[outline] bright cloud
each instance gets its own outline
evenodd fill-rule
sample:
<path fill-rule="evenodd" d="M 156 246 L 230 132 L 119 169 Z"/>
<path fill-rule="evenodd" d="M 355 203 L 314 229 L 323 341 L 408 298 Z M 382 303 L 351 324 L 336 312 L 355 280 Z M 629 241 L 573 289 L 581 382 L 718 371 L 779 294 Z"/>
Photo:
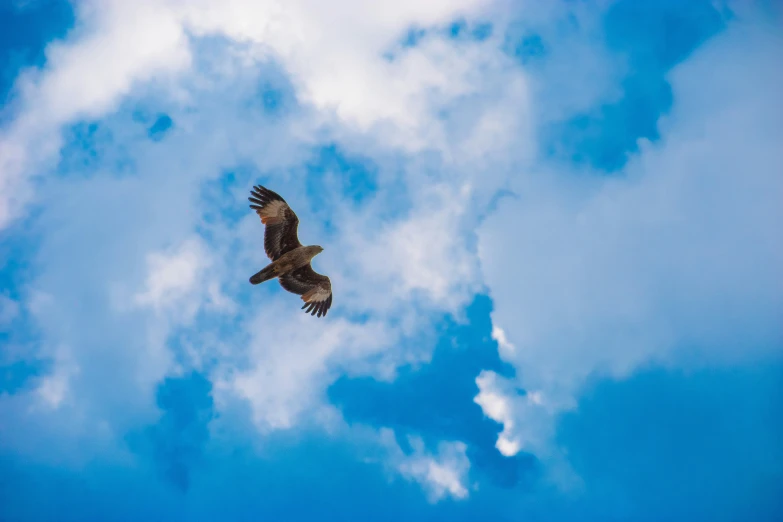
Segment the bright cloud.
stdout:
<path fill-rule="evenodd" d="M 152 253 L 147 256 L 148 274 L 144 289 L 133 297 L 136 305 L 152 307 L 157 313 L 165 310 L 174 311 L 184 320 L 192 319 L 202 304 L 208 304 L 227 311 L 234 309 L 233 303 L 222 294 L 217 283 L 208 279 L 208 271 L 213 265 L 211 254 L 199 239 L 187 239 L 172 252 Z"/>
<path fill-rule="evenodd" d="M 329 412 L 322 404 L 324 389 L 336 376 L 350 368 L 351 363 L 380 353 L 394 346 L 396 335 L 380 322 L 357 324 L 339 318 L 325 326 L 315 324 L 304 314 L 279 316 L 272 309 L 251 319 L 251 340 L 248 356 L 252 362 L 249 368 L 242 370 L 230 366 L 223 368 L 225 378 L 218 388 L 247 400 L 252 408 L 254 421 L 261 431 L 292 428 L 305 412 L 321 411 L 328 420 Z M 281 307 L 283 299 L 277 299 Z"/>
<path fill-rule="evenodd" d="M 502 455 L 509 456 L 516 455 L 522 448 L 520 441 L 513 438 L 515 434 L 514 419 L 514 409 L 511 403 L 513 399 L 500 389 L 499 382 L 501 378 L 496 373 L 489 371 L 484 371 L 477 377 L 476 382 L 480 391 L 474 400 L 489 418 L 503 425 L 503 432 L 499 435 L 496 446 Z"/>
<path fill-rule="evenodd" d="M 163 82 L 191 66 L 191 45 L 187 35 L 225 37 L 241 45 L 251 45 L 250 65 L 272 59 L 281 62 L 290 75 L 301 101 L 321 111 L 328 122 L 333 113 L 339 122 L 365 131 L 377 125 L 391 129 L 384 136 L 400 146 L 416 149 L 447 144 L 436 113 L 455 99 L 480 92 L 487 54 L 493 58 L 489 65 L 513 80 L 513 69 L 503 67 L 502 55 L 487 45 L 476 42 L 458 45 L 450 44 L 441 36 L 426 36 L 420 46 L 403 50 L 396 49 L 409 28 L 440 26 L 459 17 L 477 13 L 491 3 L 481 0 L 427 3 L 411 2 L 389 4 L 388 9 L 369 8 L 362 3 L 348 2 L 327 8 L 319 2 L 256 2 L 248 0 L 183 2 L 146 0 L 138 3 L 86 1 L 77 5 L 84 25 L 69 42 L 50 47 L 48 64 L 43 71 L 30 71 L 17 83 L 21 98 L 18 118 L 0 137 L 1 185 L 6 196 L 0 202 L 0 225 L 7 226 L 25 202 L 19 195 L 28 193 L 24 179 L 42 163 L 58 153 L 60 127 L 80 118 L 96 118 L 113 109 L 132 88 L 150 81 Z M 485 133 L 497 134 L 498 126 L 485 119 L 478 128 Z M 45 144 L 34 157 L 28 153 L 34 139 Z M 383 55 L 393 51 L 399 55 L 390 61 Z M 128 41 L 144 42 L 142 46 L 127 46 Z M 350 23 L 360 15 L 363 24 Z"/>
<path fill-rule="evenodd" d="M 411 437 L 408 442 L 412 449 L 411 454 L 405 454 L 396 442 L 394 433 L 390 430 L 386 429 L 380 431 L 380 438 L 392 454 L 391 461 L 398 471 L 405 477 L 420 483 L 428 492 L 428 497 L 431 502 L 436 502 L 446 497 L 451 497 L 458 500 L 467 498 L 469 494 L 467 479 L 470 464 L 466 454 L 466 444 L 459 442 L 443 442 L 439 444 L 437 453 L 433 454 L 427 451 L 422 440 L 416 437 Z"/>
<path fill-rule="evenodd" d="M 45 407 L 56 409 L 61 406 L 66 399 L 68 399 L 71 379 L 77 376 L 79 369 L 74 364 L 71 358 L 70 351 L 67 347 L 61 346 L 56 350 L 55 355 L 56 366 L 54 372 L 44 377 L 36 390 L 36 394 Z"/>

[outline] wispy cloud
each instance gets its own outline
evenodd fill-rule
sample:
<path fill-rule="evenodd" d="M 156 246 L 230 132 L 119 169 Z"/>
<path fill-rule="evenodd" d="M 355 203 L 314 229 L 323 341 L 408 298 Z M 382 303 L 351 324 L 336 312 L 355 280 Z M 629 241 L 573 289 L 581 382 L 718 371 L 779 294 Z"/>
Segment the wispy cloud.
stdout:
<path fill-rule="evenodd" d="M 451 497 L 458 500 L 467 498 L 469 494 L 469 485 L 466 480 L 470 464 L 466 454 L 466 445 L 460 442 L 440 442 L 437 454 L 432 454 L 427 451 L 422 440 L 416 437 L 411 437 L 408 442 L 411 448 L 410 454 L 405 454 L 396 442 L 394 432 L 384 428 L 380 433 L 381 440 L 391 453 L 391 463 L 405 478 L 419 482 L 428 492 L 428 497 L 431 502 L 436 502 L 446 497 Z"/>

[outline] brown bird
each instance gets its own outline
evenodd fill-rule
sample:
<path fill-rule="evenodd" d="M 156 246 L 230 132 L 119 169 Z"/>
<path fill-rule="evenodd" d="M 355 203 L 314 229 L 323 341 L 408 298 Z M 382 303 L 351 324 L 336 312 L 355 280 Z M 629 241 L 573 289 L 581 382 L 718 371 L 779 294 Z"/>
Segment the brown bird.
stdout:
<path fill-rule="evenodd" d="M 249 198 L 250 208 L 254 209 L 265 226 L 264 243 L 265 252 L 272 262 L 262 270 L 250 277 L 250 283 L 255 285 L 271 279 L 278 278 L 282 287 L 288 291 L 302 296 L 305 303 L 302 308 L 308 313 L 319 316 L 325 315 L 332 305 L 332 291 L 329 277 L 314 272 L 310 261 L 324 249 L 320 246 L 303 246 L 298 239 L 297 232 L 299 221 L 297 216 L 280 195 L 262 186 L 254 186 Z"/>

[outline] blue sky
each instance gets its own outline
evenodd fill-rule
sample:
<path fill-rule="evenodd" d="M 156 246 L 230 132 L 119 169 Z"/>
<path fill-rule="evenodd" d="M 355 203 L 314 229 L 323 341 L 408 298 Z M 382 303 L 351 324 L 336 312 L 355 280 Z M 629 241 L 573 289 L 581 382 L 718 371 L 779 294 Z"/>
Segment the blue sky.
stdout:
<path fill-rule="evenodd" d="M 648 1 L 509 3 L 486 0 L 382 1 L 373 9 L 353 0 L 324 2 L 15 0 L 0 5 L 0 401 L 0 520 L 499 520 L 712 520 L 773 521 L 783 517 L 783 317 L 782 153 L 783 127 L 780 9 L 774 2 Z M 297 299 L 272 282 L 253 288 L 246 279 L 264 265 L 261 224 L 246 206 L 247 191 L 258 182 L 282 194 L 300 217 L 300 240 L 326 247 L 313 264 L 334 282 L 334 307 L 321 321 L 300 312 Z"/>

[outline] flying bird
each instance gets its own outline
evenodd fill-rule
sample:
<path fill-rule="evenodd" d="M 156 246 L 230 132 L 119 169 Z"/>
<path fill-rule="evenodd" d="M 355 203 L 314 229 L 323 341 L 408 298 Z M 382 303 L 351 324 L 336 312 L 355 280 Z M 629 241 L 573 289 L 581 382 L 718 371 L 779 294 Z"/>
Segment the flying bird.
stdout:
<path fill-rule="evenodd" d="M 281 196 L 263 186 L 257 185 L 253 189 L 249 198 L 250 206 L 259 216 L 265 226 L 264 241 L 265 252 L 272 262 L 259 272 L 250 277 L 250 283 L 255 285 L 271 279 L 278 278 L 281 285 L 285 290 L 300 295 L 305 303 L 302 307 L 306 312 L 318 317 L 325 316 L 332 303 L 331 279 L 314 271 L 310 261 L 324 249 L 319 245 L 303 246 L 298 239 L 297 231 L 299 222 L 298 217 Z"/>

